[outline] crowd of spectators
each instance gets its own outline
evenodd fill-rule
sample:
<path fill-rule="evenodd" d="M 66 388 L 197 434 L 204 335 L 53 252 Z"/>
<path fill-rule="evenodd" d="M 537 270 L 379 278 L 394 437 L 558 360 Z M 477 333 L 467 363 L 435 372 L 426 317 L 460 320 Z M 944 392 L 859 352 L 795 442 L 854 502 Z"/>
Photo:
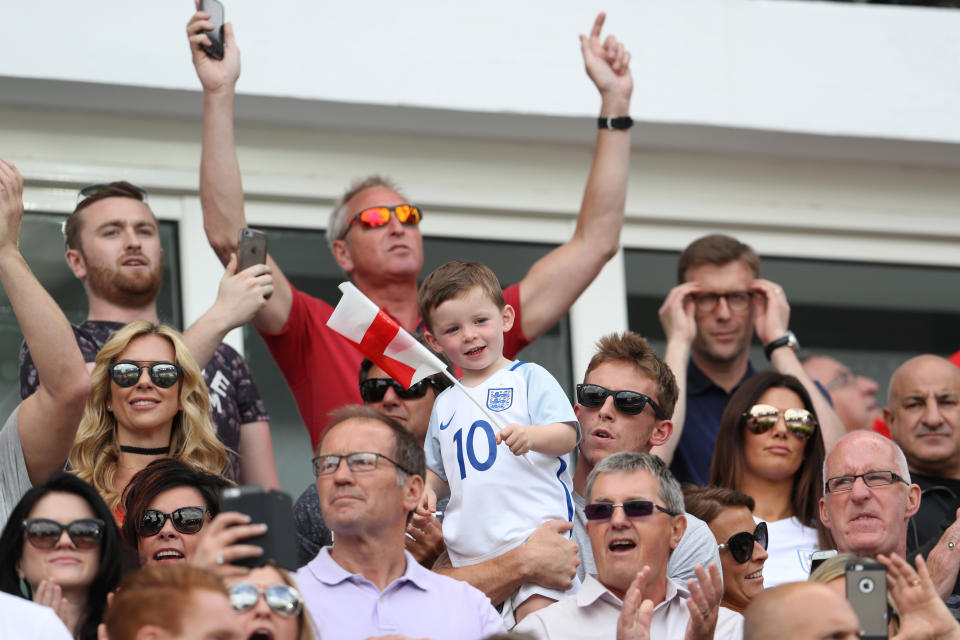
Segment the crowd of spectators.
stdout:
<path fill-rule="evenodd" d="M 603 13 L 580 42 L 587 74 L 602 98 L 595 155 L 572 238 L 532 265 L 520 282 L 504 289 L 488 266 L 456 260 L 423 279 L 422 213 L 386 177 L 370 176 L 349 187 L 329 218 L 329 250 L 348 278 L 388 316 L 444 358 L 448 368 L 405 386 L 363 340 L 371 358 L 326 325 L 334 307 L 293 288 L 274 258 L 239 270 L 236 240 L 246 225 L 233 130 L 233 101 L 241 63 L 231 24 L 224 25 L 222 58 L 209 54 L 210 15 L 199 10 L 186 25 L 193 61 L 205 95 L 200 190 L 207 239 L 226 267 L 214 305 L 182 334 L 156 317 L 163 260 L 156 220 L 138 187 L 120 181 L 86 188 L 64 228 L 67 261 L 90 301 L 87 321 L 73 327 L 18 253 L 23 180 L 14 164 L 0 159 L 0 278 L 25 337 L 20 359 L 22 401 L 0 429 L 0 600 L 4 637 L 292 639 L 333 638 L 564 638 L 851 638 L 879 624 L 897 639 L 960 638 L 960 524 L 960 368 L 929 353 L 912 358 L 895 370 L 882 411 L 876 400 L 877 385 L 825 354 L 798 356 L 785 289 L 765 278 L 755 250 L 728 235 L 708 234 L 686 247 L 658 317 L 668 340 L 662 358 L 641 336 L 628 332 L 600 337 L 572 404 L 548 370 L 514 356 L 555 324 L 617 251 L 624 215 L 630 143 L 631 55 L 613 36 L 602 37 Z M 258 330 L 285 375 L 311 439 L 314 453 L 282 464 L 312 465 L 317 481 L 304 489 L 293 508 L 299 569 L 288 573 L 258 542 L 269 526 L 220 505 L 224 490 L 240 484 L 279 489 L 266 410 L 243 358 L 221 342 L 227 331 L 250 322 Z M 869 564 L 886 572 L 879 615 L 847 603 L 847 572 Z M 748 347 L 756 335 L 770 366 L 751 364 Z"/>

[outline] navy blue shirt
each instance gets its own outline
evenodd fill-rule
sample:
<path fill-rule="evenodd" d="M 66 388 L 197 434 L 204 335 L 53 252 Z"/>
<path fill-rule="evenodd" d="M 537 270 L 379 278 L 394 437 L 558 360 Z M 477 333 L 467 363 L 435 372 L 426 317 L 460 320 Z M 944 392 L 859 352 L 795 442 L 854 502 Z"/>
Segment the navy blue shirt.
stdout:
<path fill-rule="evenodd" d="M 729 394 L 698 368 L 691 358 L 687 371 L 686 412 L 682 435 L 671 464 L 671 471 L 679 482 L 689 482 L 702 486 L 707 485 L 721 417 L 731 395 L 756 372 L 749 362 L 745 374 Z"/>

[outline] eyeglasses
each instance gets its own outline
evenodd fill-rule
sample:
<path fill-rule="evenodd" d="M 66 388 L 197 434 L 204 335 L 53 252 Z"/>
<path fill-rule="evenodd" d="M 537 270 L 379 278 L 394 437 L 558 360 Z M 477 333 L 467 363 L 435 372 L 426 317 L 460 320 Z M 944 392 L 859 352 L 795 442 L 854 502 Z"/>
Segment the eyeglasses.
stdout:
<path fill-rule="evenodd" d="M 77 198 L 77 202 L 96 195 L 101 191 L 108 188 L 115 192 L 119 195 L 123 194 L 128 197 L 135 198 L 145 202 L 147 198 L 147 189 L 124 181 L 119 182 L 91 184 L 80 189 Z"/>
<path fill-rule="evenodd" d="M 622 507 L 627 518 L 639 518 L 651 515 L 656 509 L 668 515 L 673 516 L 676 514 L 661 506 L 646 500 L 630 500 L 623 503 L 616 504 L 603 502 L 593 503 L 585 506 L 584 512 L 587 520 L 606 520 L 612 517 L 613 512 L 616 507 Z"/>
<path fill-rule="evenodd" d="M 405 389 L 402 385 L 389 378 L 369 378 L 359 383 L 359 387 L 362 400 L 366 403 L 379 402 L 384 398 L 387 389 L 392 388 L 397 396 L 402 399 L 413 399 L 422 398 L 426 395 L 427 389 L 432 387 L 436 390 L 436 383 L 431 378 L 426 378 L 412 385 L 409 389 Z"/>
<path fill-rule="evenodd" d="M 98 546 L 102 537 L 105 524 L 103 520 L 95 518 L 78 519 L 65 525 L 50 519 L 42 518 L 27 518 L 22 523 L 27 541 L 36 548 L 46 550 L 53 549 L 60 539 L 63 531 L 67 531 L 68 536 L 74 546 L 78 549 L 90 549 Z"/>
<path fill-rule="evenodd" d="M 745 425 L 750 431 L 756 434 L 762 434 L 773 428 L 777 423 L 780 417 L 780 410 L 770 405 L 758 404 L 751 407 L 749 411 L 743 414 Z M 787 428 L 793 435 L 802 440 L 810 438 L 816 430 L 818 422 L 812 413 L 804 409 L 793 408 L 783 410 L 784 421 Z"/>
<path fill-rule="evenodd" d="M 199 506 L 189 506 L 179 508 L 169 513 L 154 509 L 148 509 L 143 513 L 137 526 L 137 532 L 142 537 L 150 537 L 158 534 L 164 526 L 165 522 L 169 518 L 175 530 L 183 534 L 194 534 L 202 530 L 206 517 L 207 509 Z"/>
<path fill-rule="evenodd" d="M 359 222 L 363 228 L 370 229 L 388 225 L 391 213 L 395 213 L 399 221 L 403 224 L 414 226 L 418 225 L 422 219 L 422 212 L 417 206 L 407 204 L 392 206 L 377 206 L 366 209 L 356 214 L 350 221 L 338 238 L 342 240 L 347 234 L 354 223 Z"/>
<path fill-rule="evenodd" d="M 857 377 L 851 372 L 842 372 L 827 384 L 824 387 L 829 391 L 848 386 L 856 383 Z"/>
<path fill-rule="evenodd" d="M 378 459 L 383 458 L 405 472 L 413 476 L 413 472 L 403 467 L 390 458 L 382 454 L 373 452 L 355 452 L 350 454 L 340 455 L 322 455 L 312 459 L 315 475 L 319 477 L 334 474 L 340 466 L 340 462 L 343 458 L 352 472 L 361 473 L 374 471 L 378 465 Z"/>
<path fill-rule="evenodd" d="M 748 562 L 752 557 L 754 546 L 754 542 L 758 543 L 763 549 L 767 549 L 768 543 L 768 532 L 766 522 L 760 522 L 752 533 L 748 532 L 740 532 L 735 534 L 728 539 L 726 543 L 722 543 L 718 545 L 718 550 L 728 549 L 736 562 L 742 564 Z"/>
<path fill-rule="evenodd" d="M 635 415 L 641 413 L 648 403 L 658 419 L 665 420 L 667 417 L 657 403 L 647 395 L 639 392 L 628 390 L 610 390 L 596 384 L 578 384 L 576 390 L 578 403 L 585 407 L 592 408 L 598 408 L 602 406 L 608 396 L 613 396 L 615 408 L 626 415 Z"/>
<path fill-rule="evenodd" d="M 121 361 L 109 365 L 110 376 L 119 387 L 132 387 L 138 383 L 143 369 L 147 369 L 151 380 L 156 386 L 163 388 L 169 388 L 176 384 L 180 377 L 182 369 L 179 365 L 170 362 L 160 361 L 145 365 L 130 361 Z"/>
<path fill-rule="evenodd" d="M 288 584 L 276 584 L 263 588 L 250 583 L 243 582 L 234 584 L 228 586 L 229 600 L 233 609 L 238 612 L 244 612 L 255 606 L 262 593 L 270 609 L 285 617 L 295 617 L 301 613 L 303 602 L 302 598 L 298 590 Z"/>
<path fill-rule="evenodd" d="M 825 493 L 837 493 L 849 491 L 853 489 L 856 479 L 861 477 L 866 487 L 877 487 L 890 485 L 898 481 L 908 485 L 906 480 L 897 474 L 891 471 L 871 471 L 863 474 L 839 476 L 828 479 L 825 484 Z"/>
<path fill-rule="evenodd" d="M 737 291 L 726 293 L 701 293 L 692 295 L 697 310 L 705 313 L 713 311 L 717 306 L 721 298 L 725 299 L 730 310 L 739 312 L 748 308 L 753 297 L 753 292 L 747 291 Z"/>

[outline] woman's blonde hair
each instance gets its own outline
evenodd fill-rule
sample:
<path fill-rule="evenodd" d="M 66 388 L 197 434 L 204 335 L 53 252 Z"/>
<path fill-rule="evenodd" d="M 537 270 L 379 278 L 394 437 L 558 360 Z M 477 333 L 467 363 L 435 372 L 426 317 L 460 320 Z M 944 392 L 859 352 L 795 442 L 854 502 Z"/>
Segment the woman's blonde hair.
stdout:
<path fill-rule="evenodd" d="M 175 360 L 182 370 L 179 386 L 179 399 L 182 410 L 174 417 L 170 442 L 170 455 L 208 473 L 223 474 L 228 464 L 227 450 L 217 437 L 211 420 L 209 395 L 199 367 L 183 341 L 180 333 L 168 325 L 137 320 L 114 332 L 97 355 L 91 377 L 91 390 L 69 459 L 70 467 L 78 476 L 92 484 L 115 512 L 120 506 L 123 487 L 117 487 L 115 483 L 120 450 L 117 435 L 118 425 L 112 412 L 107 409 L 111 380 L 108 368 L 134 339 L 149 335 L 156 335 L 167 339 L 174 348 Z"/>

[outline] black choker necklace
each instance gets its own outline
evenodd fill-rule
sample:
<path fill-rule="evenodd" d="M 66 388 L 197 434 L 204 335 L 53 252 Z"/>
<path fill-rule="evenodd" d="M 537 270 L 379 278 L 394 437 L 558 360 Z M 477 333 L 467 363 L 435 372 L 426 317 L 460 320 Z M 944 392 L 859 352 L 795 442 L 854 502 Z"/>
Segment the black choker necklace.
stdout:
<path fill-rule="evenodd" d="M 165 447 L 151 448 L 144 448 L 124 445 L 120 445 L 121 452 L 144 455 L 162 455 L 169 454 L 169 445 Z"/>

